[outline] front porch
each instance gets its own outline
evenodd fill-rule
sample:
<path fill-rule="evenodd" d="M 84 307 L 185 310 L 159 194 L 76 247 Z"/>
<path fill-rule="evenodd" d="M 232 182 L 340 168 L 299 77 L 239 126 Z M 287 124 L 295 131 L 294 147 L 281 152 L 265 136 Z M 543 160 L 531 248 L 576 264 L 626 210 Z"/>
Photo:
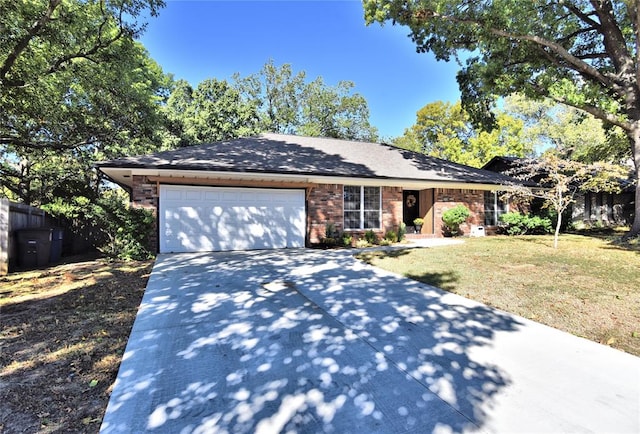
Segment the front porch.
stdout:
<path fill-rule="evenodd" d="M 428 188 L 419 190 L 409 189 L 403 189 L 402 220 L 407 228 L 407 238 L 413 239 L 443 237 L 443 227 L 442 214 L 449 209 L 461 204 L 467 207 L 471 212 L 471 216 L 467 222 L 461 226 L 463 233 L 468 235 L 474 226 L 480 226 L 484 225 L 485 205 L 484 190 L 435 188 Z M 418 232 L 414 223 L 415 218 L 423 218 L 423 224 Z"/>

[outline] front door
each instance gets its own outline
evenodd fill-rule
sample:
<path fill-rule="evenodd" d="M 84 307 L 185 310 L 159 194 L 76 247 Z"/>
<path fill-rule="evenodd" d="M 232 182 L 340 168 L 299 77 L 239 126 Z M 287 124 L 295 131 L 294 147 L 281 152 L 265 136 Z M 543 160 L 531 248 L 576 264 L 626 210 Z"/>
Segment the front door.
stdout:
<path fill-rule="evenodd" d="M 413 220 L 418 217 L 420 217 L 419 210 L 419 191 L 413 190 L 403 190 L 403 221 L 406 226 L 414 226 Z"/>

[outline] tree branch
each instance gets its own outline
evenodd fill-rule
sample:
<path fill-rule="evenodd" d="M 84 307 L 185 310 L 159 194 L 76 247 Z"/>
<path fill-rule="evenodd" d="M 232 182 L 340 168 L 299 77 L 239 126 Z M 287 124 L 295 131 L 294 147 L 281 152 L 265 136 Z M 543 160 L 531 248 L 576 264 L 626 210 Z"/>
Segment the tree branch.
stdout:
<path fill-rule="evenodd" d="M 562 7 L 563 6 L 579 19 L 593 28 L 597 29 L 600 27 L 600 23 L 597 21 L 592 19 L 591 16 L 596 15 L 595 10 L 588 14 L 583 12 L 573 4 L 566 4 L 562 3 Z"/>
<path fill-rule="evenodd" d="M 616 67 L 616 73 L 611 74 L 602 72 L 568 50 L 557 42 L 535 35 L 513 33 L 496 27 L 488 26 L 484 20 L 471 18 L 462 18 L 452 15 L 445 15 L 434 11 L 422 9 L 414 13 L 414 19 L 426 21 L 433 17 L 456 24 L 462 24 L 480 27 L 491 34 L 499 37 L 521 41 L 530 42 L 553 54 L 549 59 L 557 65 L 570 68 L 579 73 L 588 80 L 593 81 L 607 88 L 615 90 L 624 101 L 625 99 L 624 92 L 628 90 L 628 79 L 624 77 L 625 73 L 629 66 L 635 64 L 629 55 L 624 44 L 624 38 L 613 17 L 607 10 L 601 10 L 598 16 L 606 22 L 595 27 L 604 38 L 606 51 L 615 50 L 610 55 L 616 65 L 620 64 L 622 69 Z M 610 0 L 591 0 L 596 10 L 611 7 Z M 622 48 L 619 42 L 622 41 Z"/>
<path fill-rule="evenodd" d="M 549 93 L 547 89 L 532 83 L 532 85 L 538 93 L 551 99 L 557 102 L 589 113 L 599 119 L 621 128 L 625 131 L 629 131 L 634 127 L 630 122 L 624 121 L 614 115 L 594 106 L 577 104 L 565 99 Z"/>
<path fill-rule="evenodd" d="M 112 38 L 103 43 L 98 35 L 98 41 L 90 49 L 81 51 L 58 58 L 50 67 L 46 72 L 46 74 L 52 74 L 63 68 L 68 63 L 75 59 L 84 58 L 93 61 L 90 56 L 94 55 L 100 50 L 108 47 L 122 37 L 124 33 L 123 29 L 121 27 L 117 34 Z"/>
<path fill-rule="evenodd" d="M 610 0 L 590 0 L 600 21 L 598 28 L 599 33 L 603 36 L 605 49 L 610 55 L 610 57 L 614 63 L 616 71 L 620 74 L 624 74 L 629 67 L 634 63 L 627 49 L 626 42 L 621 30 L 613 15 L 612 6 Z"/>
<path fill-rule="evenodd" d="M 552 52 L 557 56 L 552 58 L 556 64 L 570 67 L 584 76 L 588 77 L 606 87 L 613 88 L 616 84 L 612 77 L 602 73 L 596 68 L 572 54 L 560 44 L 546 39 L 536 35 L 522 34 L 514 33 L 494 27 L 488 26 L 483 20 L 477 19 L 460 18 L 450 15 L 444 15 L 434 11 L 426 10 L 421 10 L 414 14 L 417 19 L 427 20 L 430 18 L 435 18 L 457 24 L 462 24 L 476 26 L 483 28 L 491 34 L 500 37 L 504 38 L 530 42 Z M 561 61 L 566 62 L 567 66 L 561 63 Z"/>
<path fill-rule="evenodd" d="M 13 86 L 20 86 L 21 84 L 16 81 L 6 81 L 6 77 L 9 72 L 21 54 L 26 48 L 34 37 L 43 30 L 45 26 L 49 23 L 56 8 L 60 5 L 62 0 L 49 0 L 49 4 L 47 9 L 43 16 L 34 23 L 23 37 L 19 39 L 9 54 L 0 68 L 0 84 L 3 85 L 7 84 Z"/>
<path fill-rule="evenodd" d="M 123 11 L 121 8 L 117 20 L 118 33 L 111 38 L 103 42 L 102 37 L 104 28 L 109 23 L 109 16 L 104 9 L 104 3 L 101 1 L 101 13 L 104 18 L 98 27 L 96 41 L 91 48 L 85 50 L 81 50 L 74 53 L 63 56 L 55 60 L 46 72 L 46 74 L 51 74 L 65 67 L 65 65 L 75 59 L 84 58 L 93 61 L 95 61 L 89 57 L 97 53 L 101 50 L 108 47 L 120 39 L 124 34 L 123 15 Z"/>
<path fill-rule="evenodd" d="M 59 142 L 43 141 L 32 141 L 26 140 L 16 137 L 0 137 L 0 144 L 11 145 L 24 148 L 37 150 L 42 149 L 53 149 L 58 150 L 73 149 L 92 144 L 96 141 L 93 140 L 87 140 L 71 144 L 67 144 Z"/>

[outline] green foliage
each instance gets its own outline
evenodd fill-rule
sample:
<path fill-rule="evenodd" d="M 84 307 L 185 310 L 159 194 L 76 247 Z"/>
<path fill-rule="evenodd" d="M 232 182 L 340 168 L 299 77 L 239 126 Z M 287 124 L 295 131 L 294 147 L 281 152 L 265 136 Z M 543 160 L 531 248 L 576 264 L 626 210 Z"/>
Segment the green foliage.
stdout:
<path fill-rule="evenodd" d="M 353 236 L 350 234 L 346 232 L 342 234 L 342 245 L 345 247 L 351 247 L 353 242 Z"/>
<path fill-rule="evenodd" d="M 451 161 L 476 167 L 480 167 L 496 155 L 505 156 L 524 156 L 531 153 L 533 146 L 522 138 L 523 125 L 522 121 L 502 112 L 497 117 L 497 128 L 490 132 L 484 131 L 478 128 L 474 128 L 468 115 L 459 102 L 452 104 L 438 101 L 426 105 L 418 111 L 416 122 L 413 126 L 406 130 L 403 136 L 394 140 L 394 145 L 403 148 Z"/>
<path fill-rule="evenodd" d="M 355 140 L 372 141 L 377 140 L 377 130 L 369 124 L 369 110 L 367 102 L 361 94 L 352 94 L 352 89 L 356 86 L 350 81 L 340 81 L 335 87 L 327 86 L 320 76 L 305 86 L 302 96 L 301 124 L 298 130 L 300 135 L 326 137 Z"/>
<path fill-rule="evenodd" d="M 517 212 L 509 212 L 500 216 L 500 220 L 503 224 L 507 233 L 510 235 L 526 235 L 524 234 L 538 235 L 547 234 L 552 232 L 552 223 L 550 219 L 538 216 L 524 215 Z"/>
<path fill-rule="evenodd" d="M 370 246 L 373 244 L 364 239 L 361 238 L 356 241 L 355 246 L 357 248 L 365 248 Z"/>
<path fill-rule="evenodd" d="M 640 75 L 636 74 L 640 49 L 637 1 L 569 1 L 547 2 L 507 0 L 503 1 L 463 2 L 456 0 L 364 0 L 365 22 L 391 22 L 409 27 L 418 52 L 432 52 L 438 60 L 448 61 L 453 57 L 462 63 L 460 56 L 466 56 L 466 61 L 457 78 L 461 92 L 462 104 L 474 124 L 489 131 L 496 126 L 495 97 L 505 97 L 517 92 L 534 99 L 548 98 L 591 114 L 609 125 L 615 125 L 623 131 L 634 165 L 634 180 L 636 184 L 636 197 L 640 197 L 640 125 Z M 640 235 L 640 201 L 635 202 L 635 217 L 630 236 Z"/>
<path fill-rule="evenodd" d="M 112 190 L 106 192 L 95 202 L 86 197 L 80 196 L 75 197 L 68 201 L 59 198 L 48 204 L 43 205 L 42 208 L 54 217 L 64 218 L 72 222 L 73 226 L 79 229 L 87 227 L 93 228 L 98 231 L 101 236 L 96 237 L 97 243 L 96 247 L 107 256 L 127 260 L 141 260 L 151 258 L 154 254 L 148 250 L 149 238 L 153 230 L 154 216 L 150 211 L 138 208 L 128 207 L 122 190 Z"/>
<path fill-rule="evenodd" d="M 99 203 L 100 212 L 97 219 L 108 241 L 99 248 L 102 252 L 111 257 L 122 259 L 142 260 L 152 258 L 153 254 L 148 250 L 149 242 L 149 237 L 153 228 L 154 218 L 152 212 L 139 208 L 128 207 L 117 195 L 105 195 Z"/>
<path fill-rule="evenodd" d="M 397 234 L 398 242 L 400 242 L 404 240 L 407 232 L 406 225 L 404 222 L 401 222 L 399 226 Z"/>
<path fill-rule="evenodd" d="M 414 225 L 418 226 L 422 226 L 424 223 L 424 219 L 420 217 L 413 219 L 413 221 Z"/>
<path fill-rule="evenodd" d="M 368 243 L 372 245 L 378 243 L 378 238 L 376 234 L 373 230 L 369 230 L 364 233 L 364 238 L 366 241 Z"/>
<path fill-rule="evenodd" d="M 443 213 L 442 218 L 443 221 L 449 234 L 455 236 L 459 234 L 459 226 L 463 223 L 469 218 L 471 214 L 468 208 L 463 205 L 458 205 L 448 210 Z"/>
<path fill-rule="evenodd" d="M 92 169 L 95 161 L 156 149 L 162 122 L 159 108 L 169 81 L 141 44 L 134 39 L 142 29 L 142 24 L 136 22 L 139 16 L 148 14 L 155 15 L 164 2 L 153 0 L 97 1 L 66 0 L 58 1 L 35 0 L 11 2 L 4 1 L 0 7 L 0 154 L 0 185 L 12 198 L 30 204 L 43 204 L 59 196 L 68 199 L 77 194 L 96 198 L 100 180 Z"/>
<path fill-rule="evenodd" d="M 321 240 L 321 244 L 326 247 L 352 247 L 353 238 L 351 234 L 347 232 L 340 233 L 337 229 L 334 223 L 328 221 L 325 225 L 325 236 Z"/>
<path fill-rule="evenodd" d="M 506 173 L 522 180 L 535 180 L 542 188 L 533 188 L 522 185 L 515 185 L 505 194 L 509 197 L 514 197 L 520 200 L 530 201 L 534 199 L 541 199 L 544 207 L 553 211 L 557 217 L 554 243 L 554 247 L 557 247 L 560 230 L 563 223 L 562 215 L 575 200 L 575 195 L 582 191 L 601 191 L 616 192 L 620 187 L 620 179 L 627 178 L 627 171 L 619 166 L 605 163 L 587 164 L 560 158 L 559 153 L 549 150 L 539 158 L 522 160 L 519 165 Z"/>
<path fill-rule="evenodd" d="M 392 243 L 398 241 L 398 234 L 396 231 L 390 230 L 385 233 L 384 239 Z"/>
<path fill-rule="evenodd" d="M 171 133 L 176 137 L 172 142 L 177 146 L 187 146 L 224 140 L 252 135 L 259 132 L 258 123 L 258 115 L 255 101 L 245 101 L 238 91 L 226 82 L 214 79 L 208 79 L 201 82 L 194 90 L 185 80 L 179 80 L 175 83 L 164 110 L 169 121 Z"/>
<path fill-rule="evenodd" d="M 328 222 L 325 225 L 325 237 L 337 238 L 339 234 L 334 223 Z"/>
<path fill-rule="evenodd" d="M 607 161 L 613 163 L 618 163 L 626 161 L 630 158 L 630 150 L 624 132 L 618 127 L 604 124 L 602 120 L 596 118 L 591 114 L 582 112 L 572 107 L 561 105 L 549 99 L 539 100 L 534 100 L 519 94 L 513 94 L 506 98 L 504 106 L 506 112 L 524 123 L 523 135 L 528 143 L 535 144 L 539 151 L 549 148 L 557 150 L 564 159 L 579 161 L 583 163 L 594 163 L 598 161 Z"/>
<path fill-rule="evenodd" d="M 310 82 L 306 82 L 306 75 L 304 71 L 294 74 L 290 64 L 285 64 L 279 67 L 270 60 L 259 73 L 245 77 L 235 76 L 235 86 L 245 100 L 256 105 L 259 121 L 259 130 L 278 133 L 328 137 L 354 140 L 377 141 L 377 129 L 369 124 L 369 108 L 366 100 L 362 95 L 353 92 L 354 84 L 348 81 L 340 81 L 336 86 L 328 86 L 320 76 Z"/>

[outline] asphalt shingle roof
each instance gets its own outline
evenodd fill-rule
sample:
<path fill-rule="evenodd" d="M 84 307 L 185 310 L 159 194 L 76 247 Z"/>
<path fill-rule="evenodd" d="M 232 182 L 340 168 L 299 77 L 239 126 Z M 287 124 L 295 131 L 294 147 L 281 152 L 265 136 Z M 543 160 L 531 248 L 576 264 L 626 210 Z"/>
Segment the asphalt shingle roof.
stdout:
<path fill-rule="evenodd" d="M 321 176 L 418 180 L 491 184 L 512 184 L 514 179 L 502 174 L 458 164 L 383 144 L 323 138 L 273 134 L 262 135 L 182 148 L 143 156 L 127 157 L 99 163 L 98 168 L 138 168 L 253 173 L 292 174 Z"/>

